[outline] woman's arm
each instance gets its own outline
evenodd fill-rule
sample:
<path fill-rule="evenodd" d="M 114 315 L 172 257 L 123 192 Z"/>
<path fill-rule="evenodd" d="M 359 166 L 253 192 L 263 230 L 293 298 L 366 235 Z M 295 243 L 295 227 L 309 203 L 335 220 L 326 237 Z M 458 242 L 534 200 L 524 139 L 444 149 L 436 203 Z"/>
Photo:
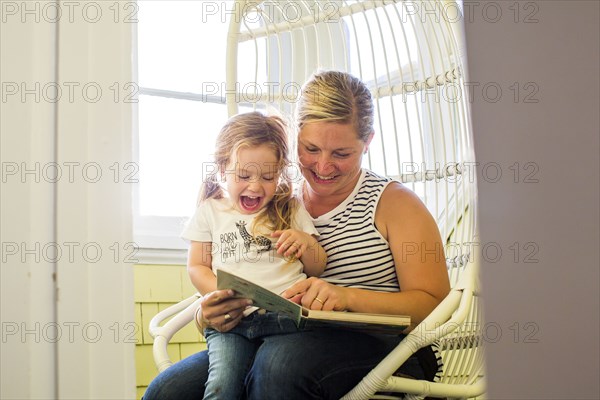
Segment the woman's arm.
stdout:
<path fill-rule="evenodd" d="M 319 279 L 310 278 L 294 285 L 283 293 L 284 297 L 300 301 L 302 305 L 313 309 L 336 310 L 345 310 L 357 312 L 410 315 L 415 325 L 421 322 L 443 299 L 448 293 L 450 288 L 443 248 L 439 232 L 433 218 L 424 205 L 414 193 L 398 183 L 391 183 L 384 192 L 376 210 L 375 221 L 377 228 L 389 243 L 394 260 L 401 292 L 389 293 L 335 286 Z M 323 302 L 315 301 L 316 297 Z"/>

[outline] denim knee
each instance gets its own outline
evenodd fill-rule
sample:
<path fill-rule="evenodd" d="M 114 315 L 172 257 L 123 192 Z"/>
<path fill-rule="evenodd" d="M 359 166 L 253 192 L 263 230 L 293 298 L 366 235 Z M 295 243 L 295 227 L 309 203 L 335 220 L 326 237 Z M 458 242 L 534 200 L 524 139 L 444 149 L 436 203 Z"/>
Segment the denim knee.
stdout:
<path fill-rule="evenodd" d="M 144 400 L 163 400 L 167 399 L 190 400 L 202 399 L 208 374 L 208 353 L 205 351 L 192 355 L 176 363 L 158 375 L 149 385 L 143 397 Z"/>

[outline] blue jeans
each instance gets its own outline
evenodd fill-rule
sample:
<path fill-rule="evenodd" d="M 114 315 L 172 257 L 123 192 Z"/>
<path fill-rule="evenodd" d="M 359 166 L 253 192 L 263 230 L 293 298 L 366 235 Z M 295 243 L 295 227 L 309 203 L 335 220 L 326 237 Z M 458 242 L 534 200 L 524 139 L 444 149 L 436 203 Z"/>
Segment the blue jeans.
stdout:
<path fill-rule="evenodd" d="M 205 386 L 204 400 L 222 399 L 227 400 L 239 399 L 243 397 L 246 377 L 252 365 L 255 355 L 260 347 L 263 339 L 268 336 L 297 332 L 298 330 L 293 320 L 288 316 L 261 310 L 244 317 L 236 327 L 225 333 L 221 333 L 211 328 L 207 328 L 204 333 L 208 345 L 209 363 L 208 379 Z"/>
<path fill-rule="evenodd" d="M 305 331 L 265 337 L 256 352 L 254 360 L 245 380 L 246 398 L 252 400 L 284 399 L 288 400 L 321 399 L 338 399 L 350 390 L 380 361 L 402 340 L 403 336 L 375 335 L 343 330 L 324 330 Z M 171 399 L 184 400 L 201 399 L 204 394 L 204 385 L 208 378 L 209 362 L 208 352 L 204 351 L 176 363 L 158 376 L 152 381 L 144 396 L 144 400 Z M 417 357 L 412 357 L 401 366 L 400 372 L 418 379 L 427 378 Z"/>

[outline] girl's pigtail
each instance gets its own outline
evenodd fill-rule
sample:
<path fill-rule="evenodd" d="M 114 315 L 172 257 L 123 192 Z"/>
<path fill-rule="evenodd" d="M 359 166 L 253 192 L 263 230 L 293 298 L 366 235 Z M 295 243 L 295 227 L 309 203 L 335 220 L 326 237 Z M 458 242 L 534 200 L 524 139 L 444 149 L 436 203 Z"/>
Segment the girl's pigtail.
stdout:
<path fill-rule="evenodd" d="M 202 183 L 198 199 L 198 206 L 202 202 L 208 199 L 213 198 L 218 199 L 223 197 L 223 193 L 222 188 L 218 181 L 218 173 L 212 173 Z"/>
<path fill-rule="evenodd" d="M 264 226 L 273 231 L 289 229 L 292 227 L 292 222 L 299 202 L 292 196 L 291 182 L 289 180 L 282 177 L 274 196 L 269 205 L 263 209 L 256 218 L 253 227 Z"/>
<path fill-rule="evenodd" d="M 292 226 L 292 222 L 297 206 L 297 200 L 292 195 L 292 191 L 291 182 L 287 179 L 282 178 L 282 181 L 279 186 L 273 199 L 273 203 L 271 219 L 274 223 L 276 230 L 290 229 Z"/>

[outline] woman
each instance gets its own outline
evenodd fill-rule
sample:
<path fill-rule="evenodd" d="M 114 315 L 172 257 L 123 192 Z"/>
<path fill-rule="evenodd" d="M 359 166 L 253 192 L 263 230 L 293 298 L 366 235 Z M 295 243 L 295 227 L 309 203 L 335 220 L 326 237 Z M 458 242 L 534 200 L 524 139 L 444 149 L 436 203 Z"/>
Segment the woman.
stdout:
<path fill-rule="evenodd" d="M 299 165 L 305 180 L 302 184 L 300 196 L 320 233 L 319 242 L 326 250 L 328 259 L 327 266 L 320 278 L 309 278 L 290 287 L 283 295 L 311 309 L 410 315 L 415 325 L 422 321 L 441 301 L 450 290 L 440 235 L 434 220 L 417 196 L 402 185 L 361 168 L 362 159 L 373 138 L 373 104 L 369 90 L 360 80 L 346 73 L 326 71 L 315 75 L 304 85 L 297 109 Z M 338 399 L 350 390 L 402 340 L 403 336 L 375 335 L 343 330 L 316 330 L 268 337 L 260 346 L 246 380 L 246 395 L 250 399 Z M 207 372 L 207 357 L 203 352 L 173 365 L 152 382 L 145 395 L 147 399 L 201 397 Z M 230 330 L 239 320 L 245 306 L 244 299 L 233 299 L 230 291 L 215 291 L 205 297 L 202 303 L 201 322 L 223 332 Z M 432 379 L 422 358 L 412 357 L 401 367 L 401 373 L 420 379 Z"/>

